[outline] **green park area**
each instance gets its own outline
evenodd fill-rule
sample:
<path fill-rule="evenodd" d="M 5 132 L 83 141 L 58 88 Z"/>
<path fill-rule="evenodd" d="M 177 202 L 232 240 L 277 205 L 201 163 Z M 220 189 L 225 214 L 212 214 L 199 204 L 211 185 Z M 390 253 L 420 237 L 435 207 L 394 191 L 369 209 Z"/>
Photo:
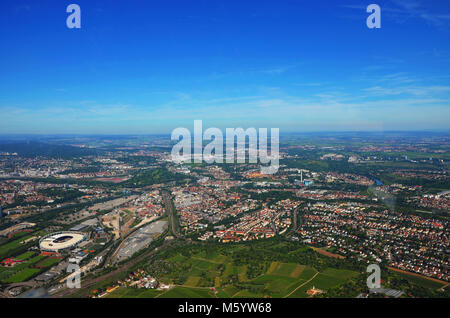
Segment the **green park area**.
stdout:
<path fill-rule="evenodd" d="M 0 260 L 14 255 L 23 252 L 25 252 L 30 245 L 30 243 L 26 243 L 24 242 L 33 237 L 33 235 L 32 234 L 28 234 L 26 235 L 20 235 L 17 237 L 13 237 L 6 242 L 0 245 Z"/>
<path fill-rule="evenodd" d="M 139 267 L 151 276 L 156 278 L 160 284 L 170 285 L 172 288 L 160 290 L 121 286 L 105 297 L 120 298 L 253 298 L 303 298 L 312 297 L 308 292 L 313 289 L 318 293 L 314 297 L 355 297 L 361 293 L 367 293 L 366 275 L 366 265 L 351 259 L 338 259 L 320 254 L 307 246 L 280 238 L 242 243 L 221 244 L 180 241 L 157 251 L 152 258 L 136 264 L 128 272 L 121 272 L 78 292 L 75 296 L 86 296 L 92 294 L 93 290 L 103 290 L 117 284 L 118 280 L 123 280 Z M 409 275 L 404 275 L 384 269 L 382 276 L 384 287 L 404 291 L 404 298 L 416 295 L 423 297 L 439 297 L 447 293 L 438 291 L 443 285 L 429 280 Z"/>
<path fill-rule="evenodd" d="M 267 297 L 308 297 L 307 290 L 313 287 L 326 291 L 331 288 L 335 288 L 358 276 L 359 272 L 354 269 L 345 268 L 344 262 L 324 257 L 310 249 L 287 242 L 260 242 L 249 245 L 236 244 L 216 245 L 193 244 L 188 248 L 176 247 L 163 252 L 152 262 L 146 266 L 146 271 L 163 283 L 175 286 L 168 290 L 151 290 L 121 287 L 107 297 L 121 297 L 201 298 L 209 297 L 228 298 Z M 341 263 L 337 268 L 333 265 L 337 263 Z M 266 249 L 260 249 L 264 244 Z"/>
<path fill-rule="evenodd" d="M 0 266 L 0 283 L 6 284 L 23 282 L 28 280 L 33 277 L 45 271 L 54 265 L 61 261 L 59 258 L 50 257 L 41 255 L 37 252 L 31 251 L 27 251 L 15 256 L 11 255 L 10 258 L 21 262 L 18 262 L 12 266 Z"/>
<path fill-rule="evenodd" d="M 126 288 L 119 288 L 113 292 L 108 295 L 107 298 L 153 298 L 161 294 L 163 292 L 158 290 L 150 289 Z"/>

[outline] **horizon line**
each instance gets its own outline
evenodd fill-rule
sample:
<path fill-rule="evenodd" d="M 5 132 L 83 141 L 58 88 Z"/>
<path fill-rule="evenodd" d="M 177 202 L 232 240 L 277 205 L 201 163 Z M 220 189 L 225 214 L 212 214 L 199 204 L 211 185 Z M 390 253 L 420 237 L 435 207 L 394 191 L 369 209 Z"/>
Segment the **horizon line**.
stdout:
<path fill-rule="evenodd" d="M 450 129 L 423 129 L 421 130 L 341 130 L 343 131 L 335 130 L 309 131 L 286 131 L 284 132 L 280 131 L 280 135 L 307 134 L 316 134 L 337 133 L 341 134 L 358 133 L 379 133 L 377 134 L 393 133 L 450 133 Z M 82 136 L 86 137 L 93 136 L 162 136 L 171 135 L 171 132 L 162 132 L 160 133 L 0 133 L 0 137 L 10 137 L 43 136 Z"/>

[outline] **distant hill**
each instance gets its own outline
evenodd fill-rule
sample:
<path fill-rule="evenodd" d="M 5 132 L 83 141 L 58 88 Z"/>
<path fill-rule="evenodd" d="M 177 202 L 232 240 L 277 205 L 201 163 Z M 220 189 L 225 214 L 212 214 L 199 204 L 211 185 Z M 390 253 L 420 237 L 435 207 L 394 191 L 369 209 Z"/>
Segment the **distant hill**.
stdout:
<path fill-rule="evenodd" d="M 0 152 L 18 153 L 19 156 L 32 158 L 33 157 L 41 156 L 53 158 L 62 158 L 64 159 L 76 157 L 92 155 L 96 155 L 101 153 L 101 151 L 97 149 L 85 148 L 63 145 L 57 145 L 39 142 L 31 141 L 33 142 L 8 142 L 4 141 L 0 143 Z"/>

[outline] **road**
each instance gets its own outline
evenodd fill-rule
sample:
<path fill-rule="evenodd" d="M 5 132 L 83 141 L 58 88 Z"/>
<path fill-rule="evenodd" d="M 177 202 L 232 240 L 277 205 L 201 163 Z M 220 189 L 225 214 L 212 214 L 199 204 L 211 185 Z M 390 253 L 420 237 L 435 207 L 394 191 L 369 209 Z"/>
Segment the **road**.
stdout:
<path fill-rule="evenodd" d="M 300 288 L 314 279 L 319 273 L 318 271 L 314 276 L 307 281 L 300 285 L 291 292 L 283 297 L 283 298 L 287 298 Z"/>
<path fill-rule="evenodd" d="M 142 262 L 145 258 L 149 258 L 150 262 L 152 254 L 156 252 L 156 250 L 151 250 L 137 257 L 129 262 L 125 264 L 121 265 L 121 267 L 111 272 L 105 274 L 101 276 L 93 278 L 88 280 L 82 281 L 81 285 L 83 289 L 84 289 L 104 280 L 114 276 L 120 273 L 125 271 L 129 268 L 140 262 Z M 59 298 L 69 296 L 79 291 L 79 289 L 71 289 L 65 288 L 65 289 L 52 295 L 53 298 Z M 159 250 L 168 246 L 172 242 L 166 242 L 157 249 Z"/>
<path fill-rule="evenodd" d="M 13 288 L 25 286 L 25 287 L 29 287 L 33 288 L 36 287 L 36 283 L 33 281 L 29 281 L 25 282 L 22 282 L 9 284 L 5 290 L 5 292 L 9 292 L 9 290 L 13 289 Z"/>
<path fill-rule="evenodd" d="M 104 280 L 114 276 L 121 272 L 125 271 L 137 263 L 151 256 L 154 252 L 156 251 L 152 250 L 148 252 L 141 255 L 129 262 L 123 265 L 119 268 L 109 273 L 107 273 L 102 276 L 90 279 L 82 282 L 82 288 L 86 288 Z M 182 236 L 178 231 L 176 220 L 176 214 L 170 193 L 166 190 L 162 190 L 162 195 L 166 212 L 168 216 L 169 222 L 173 235 L 178 238 L 181 238 Z M 76 293 L 79 289 L 69 289 L 65 288 L 65 289 L 53 295 L 52 297 L 64 297 Z M 165 242 L 160 248 L 166 247 L 171 242 Z M 111 261 L 111 256 L 107 259 L 107 263 Z M 115 254 L 118 249 L 116 248 Z"/>
<path fill-rule="evenodd" d="M 10 290 L 17 287 L 29 287 L 32 289 L 38 286 L 37 282 L 33 280 L 29 281 L 16 283 L 12 283 L 7 286 L 2 293 L 0 290 L 0 298 L 5 298 L 5 297 L 9 298 L 13 298 L 12 297 L 9 293 Z"/>
<path fill-rule="evenodd" d="M 169 192 L 165 190 L 162 190 L 162 195 L 164 202 L 165 210 L 166 210 L 173 235 L 178 238 L 180 238 L 183 236 L 178 232 L 178 228 L 177 224 L 176 219 L 177 218 L 173 203 Z"/>
<path fill-rule="evenodd" d="M 293 214 L 293 231 L 295 232 L 297 231 L 297 227 L 298 219 L 297 221 L 298 215 L 298 208 L 296 209 L 294 209 Z"/>
<path fill-rule="evenodd" d="M 0 292 L 0 298 L 12 298 L 12 296 L 7 293 Z"/>

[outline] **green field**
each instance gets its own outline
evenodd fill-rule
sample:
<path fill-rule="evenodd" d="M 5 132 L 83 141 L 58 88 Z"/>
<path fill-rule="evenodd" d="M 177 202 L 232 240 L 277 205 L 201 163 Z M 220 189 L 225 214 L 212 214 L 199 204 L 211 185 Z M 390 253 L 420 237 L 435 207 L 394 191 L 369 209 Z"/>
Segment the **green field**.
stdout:
<path fill-rule="evenodd" d="M 255 270 L 251 273 L 250 265 L 241 265 L 238 258 L 232 254 L 222 254 L 215 250 L 207 252 L 200 252 L 187 257 L 179 253 L 168 258 L 164 262 L 163 271 L 167 268 L 177 268 L 172 272 L 166 273 L 160 278 L 162 282 L 178 285 L 170 291 L 164 293 L 159 297 L 204 297 L 199 295 L 214 296 L 207 287 L 215 287 L 217 291 L 216 297 L 232 298 L 245 297 L 284 297 L 289 295 L 293 292 L 292 297 L 307 297 L 306 290 L 314 286 L 325 290 L 339 285 L 356 276 L 357 272 L 348 270 L 327 268 L 320 272 L 314 267 L 292 262 L 285 262 L 275 261 L 268 263 L 263 262 L 259 275 L 255 275 Z M 312 281 L 307 282 L 318 274 Z"/>
<path fill-rule="evenodd" d="M 16 283 L 25 281 L 31 277 L 32 276 L 40 272 L 40 269 L 31 268 L 27 268 L 17 273 L 10 277 L 5 281 L 8 283 Z"/>
<path fill-rule="evenodd" d="M 358 268 L 355 264 L 321 255 L 308 247 L 296 242 L 291 242 L 279 239 L 254 242 L 247 244 L 228 244 L 224 245 L 183 242 L 175 242 L 172 247 L 160 250 L 150 261 L 136 265 L 158 280 L 162 284 L 169 284 L 175 287 L 163 291 L 129 288 L 122 287 L 112 293 L 107 297 L 142 297 L 187 298 L 210 297 L 224 298 L 277 297 L 308 297 L 307 290 L 313 287 L 332 292 L 350 282 L 365 285 L 365 281 L 361 284 L 355 278 L 360 276 L 362 269 Z M 77 293 L 71 296 L 87 296 L 97 289 L 104 289 L 115 284 L 127 276 L 128 272 L 121 272 Z M 354 297 L 354 289 L 345 287 L 345 296 Z"/>
<path fill-rule="evenodd" d="M 187 286 L 193 287 L 197 286 L 198 282 L 200 281 L 201 277 L 195 276 L 190 276 L 187 280 L 184 285 Z"/>
<path fill-rule="evenodd" d="M 177 286 L 164 293 L 163 293 L 158 297 L 165 298 L 210 298 L 214 296 L 213 292 L 207 288 L 199 288 L 179 287 Z"/>
<path fill-rule="evenodd" d="M 36 255 L 36 253 L 32 251 L 28 251 L 15 257 L 16 259 L 21 260 L 26 260 Z"/>
<path fill-rule="evenodd" d="M 412 282 L 417 285 L 427 288 L 436 289 L 440 288 L 444 286 L 444 284 L 438 282 L 423 278 L 414 275 L 410 275 L 405 273 L 395 272 L 396 275 L 411 282 Z"/>
<path fill-rule="evenodd" d="M 25 262 L 19 263 L 12 267 L 0 267 L 0 282 L 5 283 L 15 283 L 22 282 L 27 280 L 31 277 L 43 272 L 48 268 L 60 262 L 60 259 L 53 258 L 41 255 L 35 252 L 31 251 L 26 252 L 21 254 L 14 258 L 19 260 L 23 260 Z M 37 269 L 36 266 L 42 267 Z"/>
<path fill-rule="evenodd" d="M 60 262 L 62 260 L 57 258 L 51 257 L 49 257 L 45 259 L 36 264 L 36 266 L 45 267 L 50 267 Z"/>
<path fill-rule="evenodd" d="M 18 249 L 20 254 L 20 249 L 22 249 L 25 245 L 21 243 L 34 235 L 29 234 L 21 237 L 17 239 L 11 240 L 7 243 L 0 246 L 0 259 L 2 259 L 8 257 L 13 257 Z"/>
<path fill-rule="evenodd" d="M 318 273 L 313 279 L 299 288 L 288 297 L 293 298 L 297 298 L 308 297 L 306 291 L 314 287 L 321 290 L 325 292 L 330 289 L 338 286 L 343 284 L 351 278 L 355 278 L 358 274 L 357 272 L 348 270 L 328 268 L 323 271 Z"/>
<path fill-rule="evenodd" d="M 245 275 L 245 268 L 228 263 L 224 264 L 225 265 L 222 277 L 219 277 L 219 281 L 215 280 L 215 286 L 218 287 L 216 297 L 222 298 L 261 297 L 285 297 L 295 290 L 291 297 L 307 297 L 306 291 L 314 286 L 325 291 L 330 288 L 335 287 L 345 282 L 349 279 L 357 276 L 357 272 L 348 270 L 328 268 L 319 273 L 318 271 L 311 267 L 293 263 L 272 262 L 267 271 L 267 272 L 253 279 L 248 279 Z M 183 286 L 178 286 L 169 291 L 162 294 L 158 297 L 175 297 L 179 298 L 192 297 L 213 297 L 214 295 L 209 288 L 196 288 L 203 277 L 189 275 Z M 226 282 L 222 284 L 222 278 L 231 275 L 238 275 L 238 282 L 237 286 Z M 193 264 L 198 264 L 198 260 L 193 260 Z M 215 269 L 211 265 L 209 269 Z M 214 270 L 213 274 L 218 274 Z M 307 281 L 314 277 L 310 282 Z M 242 282 L 245 287 L 241 286 Z M 207 275 L 212 273 L 204 273 Z"/>
<path fill-rule="evenodd" d="M 113 292 L 106 296 L 108 298 L 153 298 L 161 294 L 163 292 L 157 290 L 151 289 L 147 289 L 127 288 L 121 287 Z"/>

